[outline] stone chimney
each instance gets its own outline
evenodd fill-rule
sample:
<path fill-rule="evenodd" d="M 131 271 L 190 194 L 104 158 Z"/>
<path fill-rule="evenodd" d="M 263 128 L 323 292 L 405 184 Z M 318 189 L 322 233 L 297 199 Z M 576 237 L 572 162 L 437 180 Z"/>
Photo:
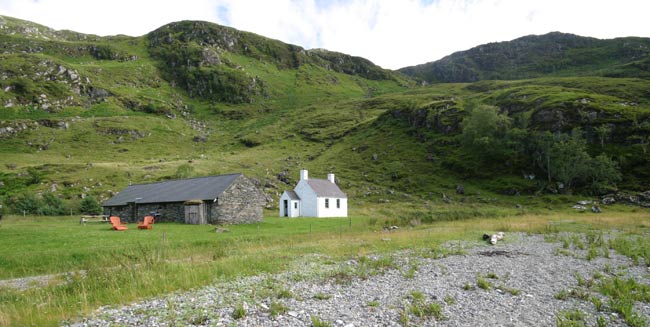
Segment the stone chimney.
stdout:
<path fill-rule="evenodd" d="M 300 180 L 308 180 L 308 170 L 305 169 L 301 169 L 300 172 Z"/>
<path fill-rule="evenodd" d="M 335 179 L 335 175 L 332 173 L 328 173 L 327 176 L 327 178 L 331 183 L 336 184 Z"/>

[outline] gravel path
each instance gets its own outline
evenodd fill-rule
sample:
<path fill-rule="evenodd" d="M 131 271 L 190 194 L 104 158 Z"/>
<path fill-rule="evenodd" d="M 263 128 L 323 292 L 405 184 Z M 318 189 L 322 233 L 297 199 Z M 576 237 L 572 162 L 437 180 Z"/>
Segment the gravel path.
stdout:
<path fill-rule="evenodd" d="M 431 253 L 399 253 L 389 257 L 368 257 L 335 264 L 322 257 L 304 258 L 297 269 L 283 274 L 248 277 L 231 282 L 217 284 L 194 291 L 174 294 L 117 308 L 100 308 L 95 314 L 71 326 L 311 326 L 313 319 L 318 319 L 334 326 L 402 326 L 406 324 L 420 326 L 555 326 L 558 313 L 579 310 L 584 313 L 587 326 L 595 326 L 597 317 L 605 318 L 608 326 L 626 326 L 624 321 L 610 311 L 598 312 L 590 301 L 570 297 L 564 300 L 556 299 L 556 293 L 579 288 L 577 274 L 588 280 L 598 272 L 605 276 L 612 274 L 635 278 L 639 282 L 650 283 L 650 272 L 646 266 L 636 266 L 627 258 L 611 252 L 610 258 L 599 257 L 590 261 L 584 259 L 587 251 L 574 249 L 564 250 L 559 242 L 546 242 L 541 235 L 509 234 L 505 241 L 493 246 L 476 243 L 462 253 L 439 258 L 431 258 Z M 648 320 L 650 309 L 648 303 L 637 303 L 635 309 Z M 441 309 L 442 318 L 422 309 L 437 306 Z M 239 305 L 244 316 L 236 320 L 232 314 Z M 487 290 L 478 286 L 479 279 L 492 284 Z M 592 290 L 590 296 L 600 297 L 606 305 L 607 300 Z"/>

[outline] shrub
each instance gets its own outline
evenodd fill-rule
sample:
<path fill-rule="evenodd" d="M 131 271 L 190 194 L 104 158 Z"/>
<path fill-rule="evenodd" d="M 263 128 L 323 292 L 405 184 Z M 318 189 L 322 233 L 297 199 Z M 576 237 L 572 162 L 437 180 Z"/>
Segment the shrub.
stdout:
<path fill-rule="evenodd" d="M 45 193 L 42 198 L 42 202 L 38 210 L 39 214 L 51 216 L 54 215 L 62 215 L 66 213 L 66 209 L 64 204 L 62 200 L 54 195 L 53 193 Z"/>
<path fill-rule="evenodd" d="M 15 212 L 17 213 L 34 214 L 38 214 L 38 211 L 42 203 L 40 199 L 33 194 L 27 193 L 28 194 L 23 194 L 19 196 L 14 200 L 13 207 Z"/>
<path fill-rule="evenodd" d="M 100 204 L 91 196 L 87 196 L 81 201 L 80 206 L 80 211 L 84 214 L 101 214 L 102 210 L 102 208 Z"/>

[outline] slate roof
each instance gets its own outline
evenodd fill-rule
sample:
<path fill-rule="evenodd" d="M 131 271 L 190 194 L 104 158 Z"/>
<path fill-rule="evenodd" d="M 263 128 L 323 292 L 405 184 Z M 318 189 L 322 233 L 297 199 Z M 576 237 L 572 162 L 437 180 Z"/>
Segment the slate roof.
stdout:
<path fill-rule="evenodd" d="M 318 179 L 308 179 L 307 181 L 308 185 L 312 188 L 318 197 L 346 198 L 347 196 L 336 184 L 329 181 L 330 180 Z"/>
<path fill-rule="evenodd" d="M 138 204 L 155 203 L 182 202 L 189 200 L 213 200 L 223 193 L 238 177 L 242 175 L 241 173 L 234 174 L 185 179 L 145 184 L 137 184 L 129 186 L 110 199 L 103 203 L 103 206 L 119 206 L 126 205 L 130 202 L 137 202 Z"/>
<path fill-rule="evenodd" d="M 285 191 L 291 200 L 300 200 L 300 198 L 295 191 L 291 190 L 286 190 L 288 191 Z"/>

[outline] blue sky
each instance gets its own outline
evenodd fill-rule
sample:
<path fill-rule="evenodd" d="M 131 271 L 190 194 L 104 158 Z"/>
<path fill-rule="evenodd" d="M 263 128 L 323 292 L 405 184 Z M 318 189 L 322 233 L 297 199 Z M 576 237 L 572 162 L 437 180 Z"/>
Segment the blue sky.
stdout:
<path fill-rule="evenodd" d="M 125 34 L 135 36 L 143 35 L 167 23 L 182 20 L 204 20 L 255 33 L 307 48 L 323 48 L 366 58 L 385 68 L 394 69 L 436 60 L 457 51 L 464 50 L 485 43 L 510 40 L 522 36 L 557 31 L 601 38 L 628 36 L 650 37 L 650 27 L 646 17 L 650 10 L 650 0 L 620 0 L 614 1 L 590 0 L 331 0 L 129 0 L 0 0 L 0 14 L 33 21 L 57 29 L 68 29 L 84 33 L 107 35 Z"/>

